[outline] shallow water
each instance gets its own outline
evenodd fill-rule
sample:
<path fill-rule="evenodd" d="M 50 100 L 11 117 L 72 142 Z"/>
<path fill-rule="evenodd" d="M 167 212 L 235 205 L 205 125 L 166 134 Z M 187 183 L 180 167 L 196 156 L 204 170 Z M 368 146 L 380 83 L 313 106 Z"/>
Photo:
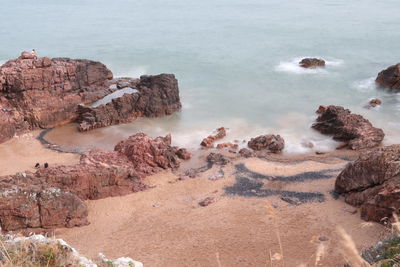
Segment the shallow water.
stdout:
<path fill-rule="evenodd" d="M 242 140 L 263 133 L 279 133 L 287 140 L 286 152 L 308 152 L 301 144 L 305 140 L 312 141 L 318 150 L 331 149 L 336 144 L 328 138 L 318 134 L 309 128 L 315 117 L 314 111 L 321 105 L 334 104 L 341 105 L 363 115 L 386 132 L 386 144 L 400 142 L 398 118 L 400 114 L 400 96 L 375 87 L 373 79 L 379 71 L 399 61 L 399 51 L 400 35 L 396 34 L 400 17 L 400 5 L 394 0 L 377 1 L 369 0 L 300 0 L 296 1 L 260 0 L 181 1 L 173 0 L 136 1 L 120 0 L 79 0 L 64 1 L 42 0 L 2 0 L 0 32 L 0 62 L 19 56 L 20 51 L 35 48 L 40 56 L 65 56 L 75 58 L 86 58 L 102 61 L 118 76 L 137 76 L 144 74 L 174 73 L 179 80 L 183 107 L 182 111 L 171 116 L 155 119 L 141 119 L 130 124 L 110 127 L 82 135 L 65 128 L 56 129 L 52 135 L 62 142 L 78 142 L 84 138 L 86 146 L 112 147 L 118 140 L 139 131 L 154 135 L 172 133 L 175 144 L 195 148 L 215 127 L 224 126 L 230 129 L 227 140 Z M 327 60 L 327 68 L 318 70 L 304 70 L 297 66 L 298 60 L 305 56 L 321 57 Z M 367 110 L 362 107 L 373 97 L 382 98 L 383 104 L 379 109 Z"/>

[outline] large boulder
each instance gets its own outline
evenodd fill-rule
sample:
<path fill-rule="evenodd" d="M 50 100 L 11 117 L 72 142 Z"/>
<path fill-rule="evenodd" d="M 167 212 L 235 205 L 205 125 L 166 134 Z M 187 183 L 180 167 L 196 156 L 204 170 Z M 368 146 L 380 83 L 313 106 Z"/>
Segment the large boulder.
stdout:
<path fill-rule="evenodd" d="M 382 71 L 377 75 L 376 82 L 377 83 L 382 86 L 393 89 L 398 90 L 400 90 L 400 62 L 399 64 L 393 65 Z"/>
<path fill-rule="evenodd" d="M 24 183 L 10 184 L 5 181 L 1 181 L 0 184 L 1 189 L 0 194 L 0 225 L 2 230 L 7 231 L 17 230 L 23 228 L 43 228 L 66 227 L 82 226 L 88 224 L 87 216 L 88 214 L 86 204 L 78 197 L 71 193 L 58 188 L 48 187 L 44 189 L 39 186 L 32 185 Z"/>
<path fill-rule="evenodd" d="M 349 163 L 343 171 L 339 175 L 336 180 L 335 187 L 335 192 L 345 195 L 345 201 L 350 204 L 361 207 L 361 217 L 366 220 L 381 221 L 390 218 L 394 212 L 399 214 L 400 208 L 400 145 L 393 145 L 376 149 L 367 153 L 363 153 L 355 162 Z"/>
<path fill-rule="evenodd" d="M 151 76 L 141 76 L 139 81 L 135 86 L 138 92 L 127 93 L 120 97 L 111 100 L 111 102 L 96 107 L 84 105 L 78 106 L 78 114 L 79 130 L 84 131 L 107 126 L 131 121 L 140 116 L 151 117 L 156 117 L 165 115 L 169 115 L 181 108 L 179 93 L 178 82 L 173 74 L 162 74 Z M 119 87 L 124 83 L 133 84 L 125 78 L 123 83 L 117 83 Z"/>
<path fill-rule="evenodd" d="M 350 149 L 357 150 L 365 148 L 371 148 L 380 145 L 384 137 L 384 133 L 382 129 L 373 127 L 371 123 L 360 115 L 354 114 L 340 106 L 334 106 L 332 105 L 327 107 L 319 108 L 318 112 L 320 113 L 312 127 L 323 134 L 332 135 L 334 140 L 344 142 Z"/>
<path fill-rule="evenodd" d="M 284 148 L 285 143 L 283 138 L 279 135 L 267 134 L 269 135 L 262 135 L 251 139 L 248 143 L 248 147 L 252 149 L 257 151 L 262 150 L 266 150 L 274 153 L 278 153 L 282 151 Z"/>
<path fill-rule="evenodd" d="M 110 70 L 102 63 L 88 60 L 76 60 L 65 58 L 20 58 L 8 61 L 0 67 L 0 129 L 5 131 L 0 131 L 0 142 L 31 129 L 52 127 L 71 122 L 77 118 L 77 105 L 83 103 L 91 103 L 107 95 L 110 91 L 108 83 L 113 76 Z"/>

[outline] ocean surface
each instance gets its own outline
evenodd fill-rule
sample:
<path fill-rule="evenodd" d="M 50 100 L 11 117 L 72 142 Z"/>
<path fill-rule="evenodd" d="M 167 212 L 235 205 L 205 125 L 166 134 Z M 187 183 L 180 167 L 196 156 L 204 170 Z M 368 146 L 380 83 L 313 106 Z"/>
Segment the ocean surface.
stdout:
<path fill-rule="evenodd" d="M 1 0 L 0 17 L 0 62 L 16 58 L 22 50 L 36 49 L 39 56 L 85 58 L 103 62 L 112 70 L 115 76 L 128 76 L 137 77 L 143 74 L 174 73 L 179 81 L 183 109 L 174 115 L 155 119 L 140 119 L 129 124 L 114 126 L 81 134 L 76 132 L 73 125 L 56 129 L 48 135 L 58 142 L 77 146 L 111 148 L 120 140 L 136 132 L 144 132 L 154 136 L 172 134 L 174 144 L 196 149 L 203 138 L 221 125 L 230 129 L 226 141 L 246 140 L 257 135 L 271 133 L 280 134 L 286 139 L 286 153 L 301 153 L 313 150 L 332 150 L 337 144 L 328 137 L 321 135 L 310 129 L 319 105 L 341 105 L 368 118 L 376 126 L 383 128 L 386 134 L 385 144 L 400 143 L 400 95 L 375 87 L 374 79 L 379 71 L 400 61 L 399 38 L 400 4 L 394 0 L 287 0 L 206 0 L 200 1 L 184 0 L 106 0 Z M 302 57 L 320 57 L 328 61 L 325 69 L 309 70 L 301 69 L 297 64 Z M 382 107 L 368 110 L 363 107 L 375 96 L 383 100 Z M 311 149 L 303 146 L 303 142 L 313 142 L 315 146 Z"/>

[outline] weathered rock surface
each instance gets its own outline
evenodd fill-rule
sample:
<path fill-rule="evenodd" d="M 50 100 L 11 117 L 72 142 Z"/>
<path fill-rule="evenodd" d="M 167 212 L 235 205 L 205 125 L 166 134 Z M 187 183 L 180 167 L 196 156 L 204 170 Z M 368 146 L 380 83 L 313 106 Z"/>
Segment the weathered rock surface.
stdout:
<path fill-rule="evenodd" d="M 76 112 L 78 104 L 85 103 L 90 103 L 103 97 L 110 92 L 107 82 L 112 78 L 112 73 L 102 63 L 88 60 L 74 60 L 66 58 L 49 58 L 45 57 L 41 58 L 26 59 L 20 58 L 6 62 L 4 65 L 0 66 L 0 143 L 16 135 L 32 129 L 52 127 L 73 121 L 77 116 Z"/>
<path fill-rule="evenodd" d="M 335 191 L 345 196 L 345 201 L 350 204 L 361 207 L 361 217 L 366 220 L 371 220 L 379 222 L 391 217 L 394 212 L 398 214 L 400 210 L 400 145 L 394 145 L 376 149 L 367 153 L 363 153 L 355 162 L 348 164 L 344 170 L 338 175 L 335 185 Z"/>
<path fill-rule="evenodd" d="M 371 123 L 360 115 L 352 114 L 349 110 L 339 106 L 333 106 L 331 105 L 322 110 L 312 127 L 323 134 L 332 135 L 334 140 L 345 142 L 350 149 L 356 150 L 366 148 L 371 148 L 380 145 L 384 137 L 384 133 L 382 129 L 373 127 Z"/>
<path fill-rule="evenodd" d="M 178 82 L 173 74 L 162 74 L 153 76 L 141 76 L 140 81 L 136 83 L 125 78 L 121 81 L 117 81 L 117 87 L 121 88 L 134 85 L 138 92 L 124 95 L 118 98 L 113 99 L 109 103 L 95 107 L 83 105 L 79 105 L 78 112 L 79 116 L 78 119 L 80 131 L 85 131 L 97 128 L 131 121 L 141 116 L 150 117 L 156 117 L 165 115 L 169 115 L 181 108 L 179 93 Z"/>
<path fill-rule="evenodd" d="M 223 143 L 217 144 L 217 149 L 222 149 L 227 148 L 235 150 L 238 149 L 239 145 L 238 147 L 238 144 L 229 143 L 229 142 L 227 143 Z"/>
<path fill-rule="evenodd" d="M 260 150 L 268 150 L 274 153 L 278 153 L 282 151 L 284 148 L 285 143 L 283 138 L 279 135 L 275 135 L 269 134 L 268 135 L 264 135 L 253 138 L 248 142 L 248 146 L 252 149 L 257 151 Z"/>
<path fill-rule="evenodd" d="M 171 136 L 152 138 L 140 133 L 118 143 L 114 151 L 93 150 L 81 155 L 80 163 L 72 166 L 59 166 L 39 169 L 35 172 L 28 172 L 6 177 L 0 177 L 0 227 L 6 231 L 24 228 L 45 228 L 78 226 L 87 224 L 87 209 L 82 200 L 95 199 L 123 195 L 143 190 L 148 187 L 142 182 L 146 176 L 168 168 L 174 168 L 179 167 L 178 148 L 171 146 Z"/>
<path fill-rule="evenodd" d="M 325 65 L 325 61 L 321 59 L 315 58 L 303 58 L 299 63 L 300 66 L 304 68 L 311 68 L 324 67 Z"/>
<path fill-rule="evenodd" d="M 211 135 L 203 139 L 200 145 L 206 148 L 210 148 L 214 147 L 214 142 L 223 138 L 226 136 L 226 129 L 223 127 L 221 127 L 216 130 L 218 132 L 214 135 Z"/>
<path fill-rule="evenodd" d="M 376 82 L 377 83 L 382 86 L 392 89 L 396 90 L 400 90 L 400 62 L 399 64 L 393 65 L 382 71 L 377 75 Z"/>
<path fill-rule="evenodd" d="M 229 163 L 229 159 L 227 158 L 223 155 L 219 153 L 210 153 L 207 157 L 207 161 L 210 166 L 214 165 L 214 164 L 223 166 Z"/>

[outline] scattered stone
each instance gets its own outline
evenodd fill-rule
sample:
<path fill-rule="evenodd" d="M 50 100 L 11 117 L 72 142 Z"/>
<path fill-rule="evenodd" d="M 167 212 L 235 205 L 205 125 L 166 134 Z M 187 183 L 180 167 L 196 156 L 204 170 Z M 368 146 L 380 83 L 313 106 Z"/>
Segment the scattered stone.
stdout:
<path fill-rule="evenodd" d="M 324 242 L 329 241 L 329 238 L 325 236 L 321 236 L 317 239 L 320 241 Z"/>
<path fill-rule="evenodd" d="M 378 106 L 382 104 L 382 101 L 379 99 L 373 99 L 369 101 L 369 106 L 368 104 L 367 108 L 372 108 Z"/>
<path fill-rule="evenodd" d="M 255 156 L 254 152 L 249 149 L 245 148 L 242 148 L 239 152 L 239 153 L 241 156 L 246 158 L 253 157 Z"/>
<path fill-rule="evenodd" d="M 206 148 L 211 148 L 214 146 L 214 142 L 223 138 L 226 136 L 226 129 L 223 127 L 221 127 L 217 129 L 217 133 L 215 135 L 211 135 L 206 138 L 203 139 L 200 145 Z"/>
<path fill-rule="evenodd" d="M 347 212 L 351 214 L 356 214 L 358 212 L 357 209 L 351 209 L 346 208 L 342 209 L 346 212 Z"/>
<path fill-rule="evenodd" d="M 248 145 L 251 149 L 256 150 L 266 150 L 270 151 L 274 153 L 278 153 L 282 151 L 284 147 L 285 143 L 283 138 L 279 135 L 275 135 L 269 134 L 270 135 L 265 135 L 259 136 L 255 138 L 251 138 L 251 139 L 248 143 Z"/>
<path fill-rule="evenodd" d="M 210 153 L 207 157 L 207 161 L 209 164 L 209 165 L 213 166 L 214 164 L 217 165 L 223 166 L 229 163 L 229 159 L 226 158 L 226 157 L 219 153 Z"/>
<path fill-rule="evenodd" d="M 325 65 L 325 61 L 321 59 L 315 58 L 303 58 L 299 63 L 300 66 L 304 68 L 311 68 L 324 67 Z"/>
<path fill-rule="evenodd" d="M 333 135 L 333 139 L 339 141 L 346 142 L 349 148 L 355 150 L 366 148 L 371 148 L 380 145 L 384 137 L 384 133 L 382 129 L 373 127 L 371 123 L 360 115 L 352 114 L 349 110 L 339 106 L 328 106 L 324 112 L 319 115 L 312 127 L 323 134 Z"/>
<path fill-rule="evenodd" d="M 199 204 L 200 206 L 205 207 L 211 204 L 216 202 L 218 199 L 214 197 L 208 197 L 203 200 L 199 202 Z"/>
<path fill-rule="evenodd" d="M 393 213 L 399 213 L 400 209 L 400 145 L 394 145 L 376 149 L 366 153 L 362 153 L 356 161 L 348 164 L 346 167 L 338 176 L 335 183 L 335 192 L 345 195 L 345 201 L 349 204 L 360 208 L 361 216 L 364 220 L 380 222 L 385 218 L 391 218 Z"/>
<path fill-rule="evenodd" d="M 388 88 L 396 90 L 400 90 L 400 62 L 399 64 L 393 65 L 382 71 L 377 75 L 376 82 L 377 83 L 382 86 Z"/>
<path fill-rule="evenodd" d="M 221 149 L 226 148 L 234 149 L 234 150 L 238 149 L 238 144 L 226 143 L 221 143 L 217 145 L 217 149 Z"/>
<path fill-rule="evenodd" d="M 282 200 L 290 204 L 291 205 L 297 205 L 295 206 L 302 204 L 300 200 L 299 202 L 299 199 L 291 197 L 283 197 L 282 195 L 281 200 Z"/>

